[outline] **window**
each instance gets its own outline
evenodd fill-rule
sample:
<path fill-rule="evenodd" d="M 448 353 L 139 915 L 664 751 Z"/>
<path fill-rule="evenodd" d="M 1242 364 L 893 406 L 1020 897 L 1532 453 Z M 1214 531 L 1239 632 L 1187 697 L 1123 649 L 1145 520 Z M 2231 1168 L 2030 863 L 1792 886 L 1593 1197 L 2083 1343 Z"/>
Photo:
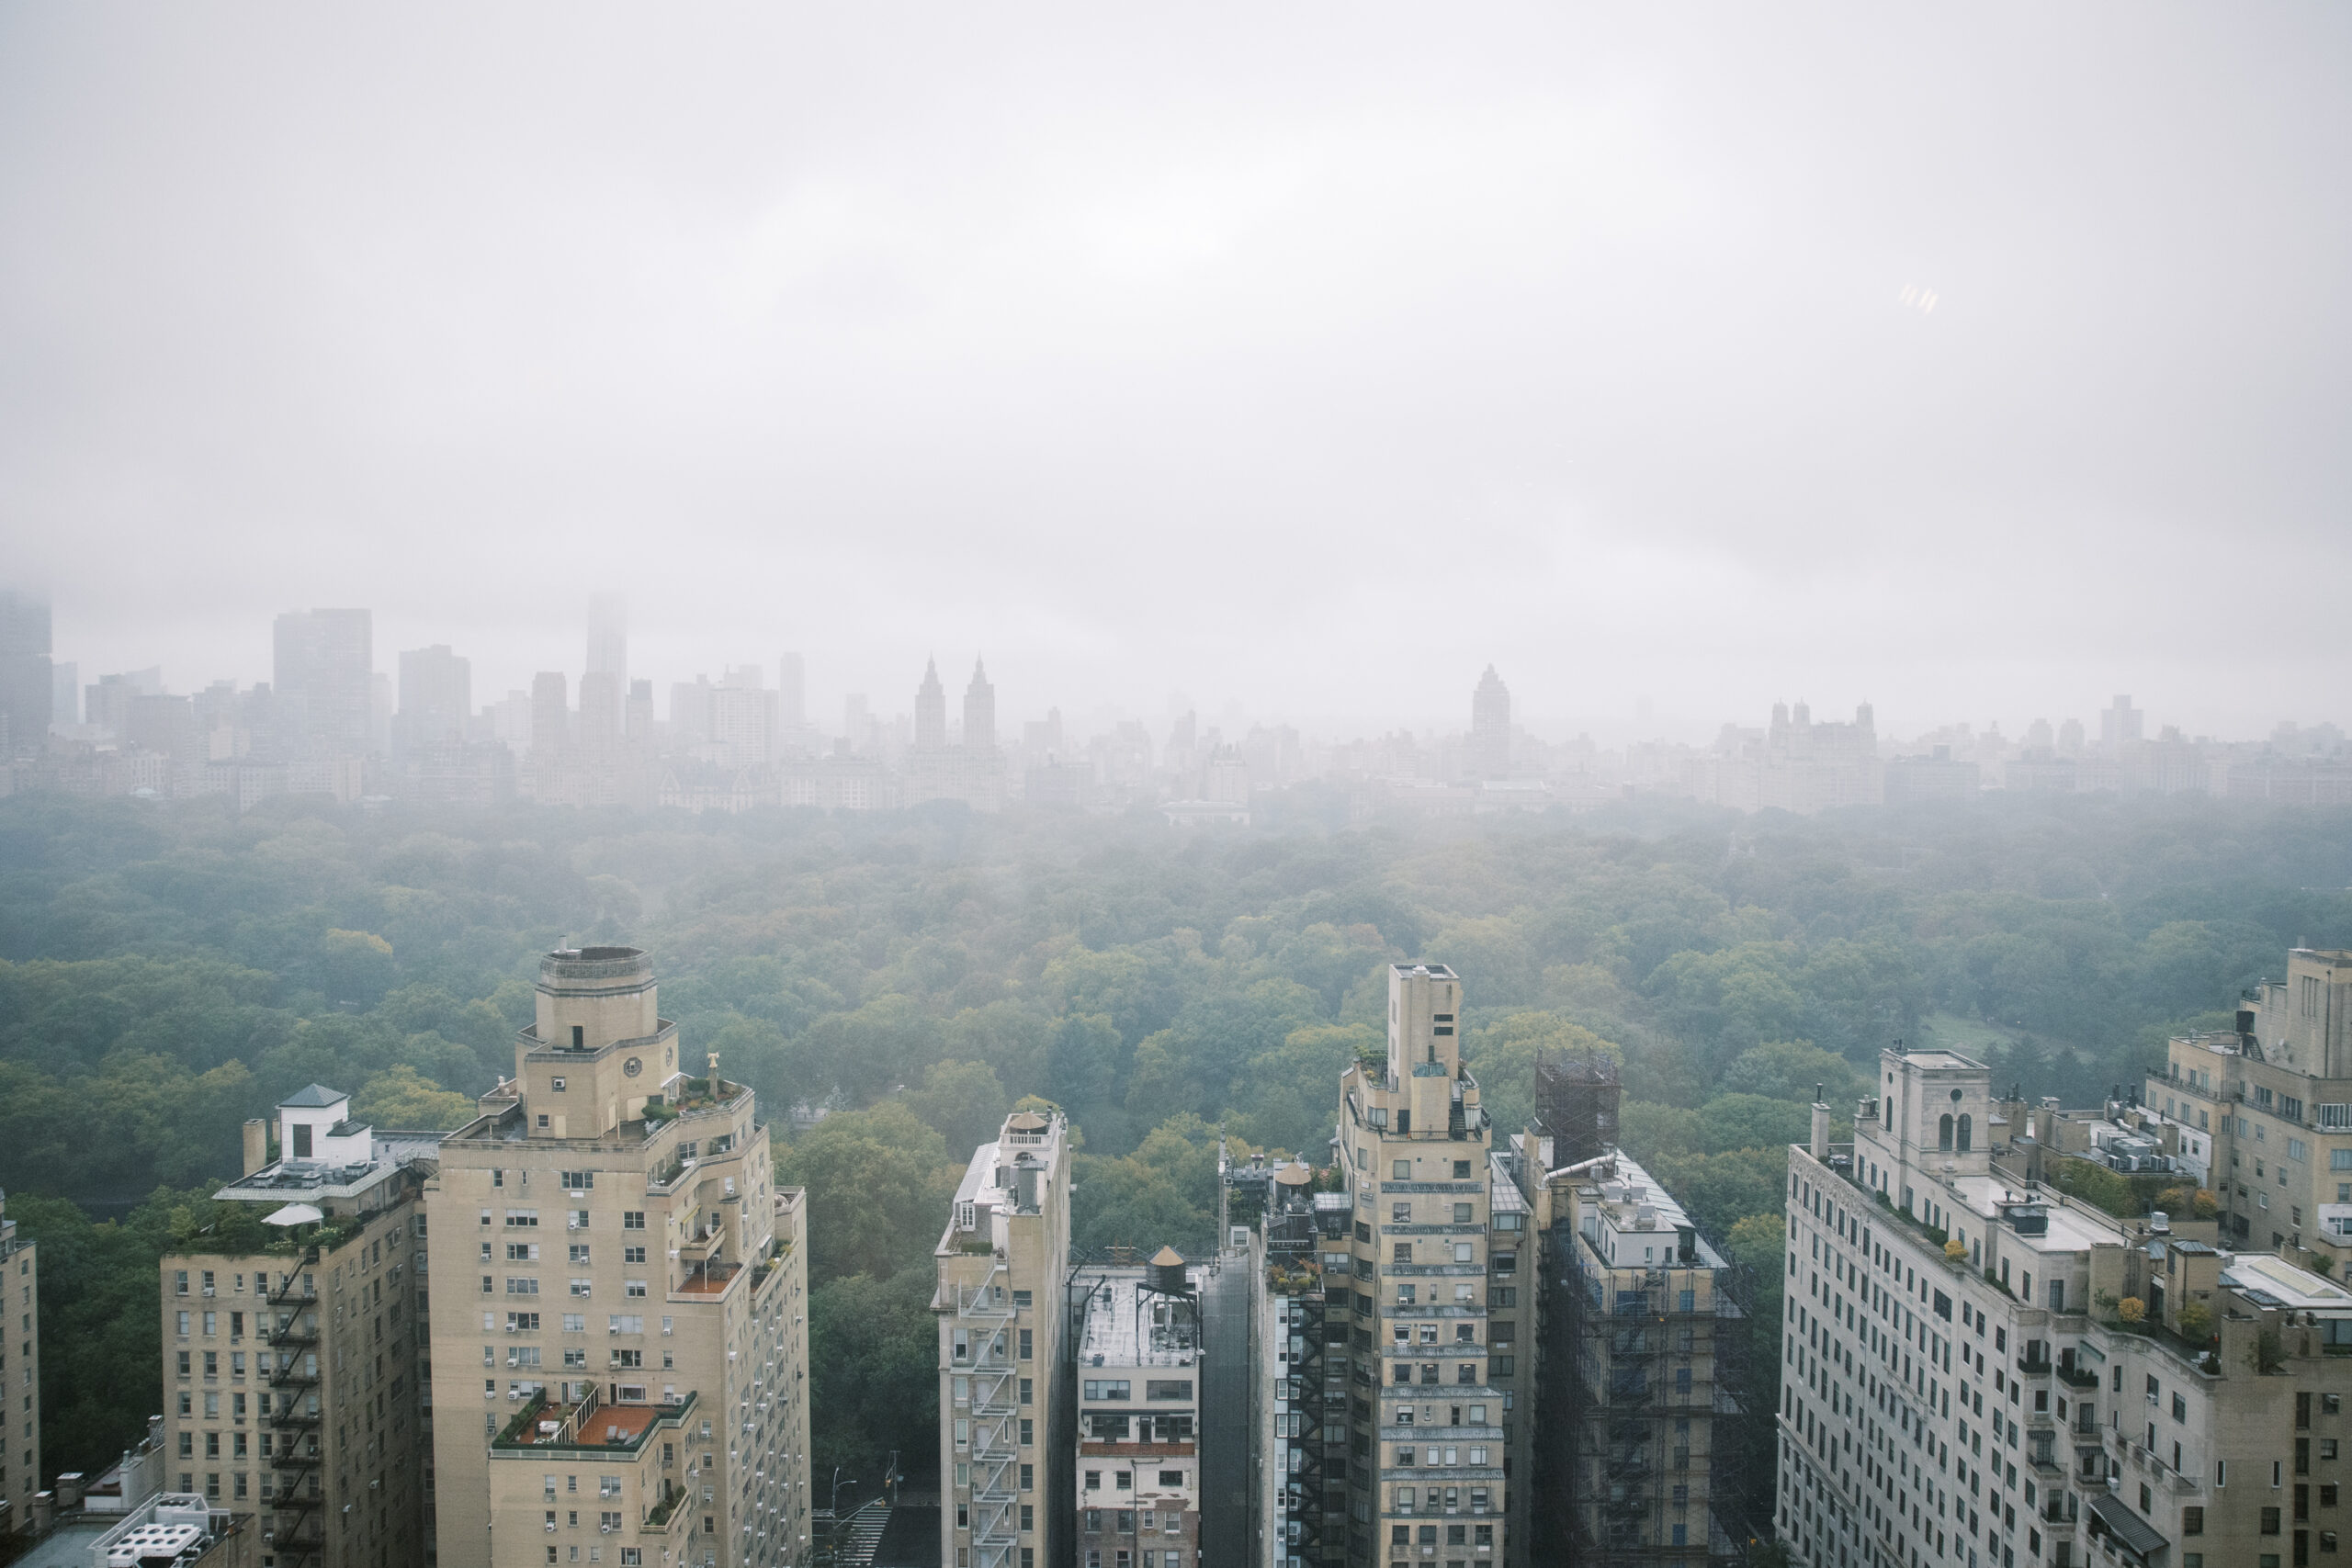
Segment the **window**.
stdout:
<path fill-rule="evenodd" d="M 2259 1534 L 2274 1537 L 2281 1532 L 2281 1509 L 2277 1506 L 2266 1506 L 2260 1509 Z"/>
<path fill-rule="evenodd" d="M 537 1228 L 538 1222 L 536 1209 L 510 1209 L 505 1212 L 504 1224 L 506 1228 Z"/>
<path fill-rule="evenodd" d="M 1392 1222 L 1400 1224 L 1412 1222 L 1412 1206 L 1408 1201 L 1392 1203 Z"/>
<path fill-rule="evenodd" d="M 623 1213 L 623 1229 L 628 1230 L 642 1230 L 646 1228 L 644 1213 L 640 1211 L 628 1211 Z"/>
<path fill-rule="evenodd" d="M 1399 1158 L 1392 1161 L 1392 1179 L 1403 1181 L 1411 1179 L 1411 1160 Z"/>
<path fill-rule="evenodd" d="M 1453 1207 L 1453 1223 L 1460 1224 L 1473 1223 L 1473 1204 L 1468 1202 L 1456 1202 Z"/>
<path fill-rule="evenodd" d="M 1148 1380 L 1146 1385 L 1148 1400 L 1191 1400 L 1193 1393 L 1193 1381 L 1188 1380 Z"/>
<path fill-rule="evenodd" d="M 2186 1506 L 2182 1512 L 2181 1531 L 2184 1536 L 2199 1536 L 2204 1532 L 2204 1508 L 2200 1506 Z"/>

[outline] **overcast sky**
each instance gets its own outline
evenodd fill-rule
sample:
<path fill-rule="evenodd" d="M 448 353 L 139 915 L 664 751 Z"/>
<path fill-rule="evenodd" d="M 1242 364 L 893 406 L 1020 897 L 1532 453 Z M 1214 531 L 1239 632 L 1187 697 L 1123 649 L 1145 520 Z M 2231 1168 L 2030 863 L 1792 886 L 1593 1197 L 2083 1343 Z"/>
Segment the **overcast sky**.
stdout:
<path fill-rule="evenodd" d="M 2333 5 L 1371 6 L 74 6 L 0 7 L 0 575 L 55 595 L 58 655 L 96 671 L 162 662 L 172 687 L 268 677 L 269 617 L 288 606 L 371 606 L 379 665 L 434 640 L 473 657 L 477 701 L 581 662 L 586 596 L 615 588 L 630 598 L 634 672 L 669 679 L 803 649 L 820 716 L 853 689 L 901 711 L 933 651 L 954 689 L 984 649 L 1005 721 L 1112 705 L 1159 721 L 1171 694 L 1320 727 L 1466 721 L 1469 687 L 1491 660 L 1538 732 L 1653 714 L 1701 729 L 1799 696 L 1837 716 L 1868 697 L 1887 725 L 2081 715 L 2130 690 L 2155 722 L 2250 737 L 2281 717 L 2348 719 L 2352 9 Z"/>

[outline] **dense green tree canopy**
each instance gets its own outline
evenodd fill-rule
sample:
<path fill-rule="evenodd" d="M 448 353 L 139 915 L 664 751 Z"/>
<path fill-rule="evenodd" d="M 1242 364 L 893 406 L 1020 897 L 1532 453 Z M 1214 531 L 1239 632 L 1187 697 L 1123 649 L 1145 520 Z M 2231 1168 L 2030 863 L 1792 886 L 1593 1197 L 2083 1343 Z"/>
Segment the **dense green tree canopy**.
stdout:
<path fill-rule="evenodd" d="M 43 1247 L 50 1333 L 69 1349 L 43 1357 L 53 1466 L 101 1467 L 153 1405 L 155 1258 L 177 1226 L 213 1223 L 201 1196 L 238 1168 L 240 1123 L 312 1079 L 352 1091 L 358 1112 L 386 1124 L 449 1125 L 513 1064 L 539 953 L 569 938 L 649 947 L 691 1068 L 708 1052 L 759 1091 L 785 1178 L 808 1187 L 820 1457 L 871 1469 L 893 1447 L 918 1471 L 930 1454 L 930 1258 L 962 1168 L 1011 1106 L 1041 1098 L 1067 1110 L 1078 1132 L 1076 1245 L 1213 1245 L 1217 1140 L 1326 1160 L 1340 1073 L 1385 1048 L 1386 963 L 1448 961 L 1465 976 L 1464 1051 L 1501 1133 L 1532 1120 L 1535 1060 L 1547 1048 L 1616 1055 L 1623 1066 L 1623 1143 L 1774 1291 L 1785 1143 L 1804 1136 L 1817 1083 L 1842 1129 L 1886 1042 L 1932 1042 L 1980 1055 L 2004 1080 L 2080 1103 L 2136 1077 L 2169 1032 L 2211 1019 L 2296 942 L 2352 946 L 2352 814 L 2187 800 L 2015 799 L 1793 818 L 1632 801 L 1587 816 L 1178 833 L 1153 818 L 940 809 L 858 817 L 771 811 L 730 818 L 618 811 L 354 809 L 282 799 L 239 817 L 216 801 L 167 804 L 25 795 L 0 799 L 0 1185 Z"/>

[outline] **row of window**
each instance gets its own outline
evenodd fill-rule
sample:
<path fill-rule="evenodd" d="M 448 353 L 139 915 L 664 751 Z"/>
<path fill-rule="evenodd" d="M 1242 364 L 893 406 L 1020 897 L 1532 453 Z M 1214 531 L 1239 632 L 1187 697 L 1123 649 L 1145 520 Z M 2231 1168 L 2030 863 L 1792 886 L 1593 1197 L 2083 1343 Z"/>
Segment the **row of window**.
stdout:
<path fill-rule="evenodd" d="M 535 1276 L 507 1276 L 503 1281 L 505 1294 L 535 1297 L 540 1294 L 540 1280 Z M 585 1299 L 593 1296 L 593 1278 L 573 1277 L 569 1280 L 568 1292 L 571 1297 Z M 647 1298 L 650 1294 L 650 1282 L 643 1280 L 625 1280 L 624 1295 L 628 1298 Z M 498 1276 L 481 1275 L 481 1294 L 499 1294 L 496 1285 Z"/>
<path fill-rule="evenodd" d="M 541 1347 L 507 1347 L 504 1364 L 509 1368 L 534 1369 L 543 1366 Z M 609 1350 L 607 1366 L 613 1369 L 641 1369 L 646 1365 L 643 1349 L 616 1348 Z M 583 1348 L 564 1348 L 561 1352 L 561 1365 L 568 1369 L 585 1369 L 588 1364 L 588 1351 Z M 497 1347 L 485 1345 L 483 1348 L 483 1366 L 495 1365 L 498 1355 Z M 674 1365 L 671 1353 L 664 1349 L 661 1365 L 666 1369 Z M 486 1389 L 494 1391 L 494 1382 L 486 1382 Z"/>
<path fill-rule="evenodd" d="M 1088 1401 L 1108 1401 L 1124 1402 L 1132 1399 L 1132 1383 L 1129 1380 L 1083 1380 L 1082 1397 Z M 1177 1380 L 1146 1380 L 1146 1400 L 1189 1401 L 1193 1398 L 1193 1384 L 1191 1379 Z"/>
<path fill-rule="evenodd" d="M 1395 1524 L 1391 1526 L 1391 1548 L 1408 1547 L 1414 1544 L 1414 1532 L 1419 1531 L 1419 1544 L 1430 1547 L 1437 1544 L 1440 1529 L 1445 1531 L 1444 1544 L 1454 1546 L 1472 1544 L 1484 1548 L 1492 1548 L 1495 1529 L 1491 1523 L 1456 1524 L 1442 1525 L 1426 1524 L 1416 1526 Z"/>
<path fill-rule="evenodd" d="M 537 1208 L 510 1208 L 503 1212 L 503 1228 L 537 1229 L 540 1224 Z M 566 1210 L 566 1228 L 575 1230 L 589 1228 L 591 1210 Z M 645 1211 L 623 1211 L 622 1215 L 622 1229 L 641 1231 L 647 1229 Z M 481 1226 L 489 1227 L 498 1223 L 496 1213 L 492 1208 L 482 1208 L 479 1211 Z"/>

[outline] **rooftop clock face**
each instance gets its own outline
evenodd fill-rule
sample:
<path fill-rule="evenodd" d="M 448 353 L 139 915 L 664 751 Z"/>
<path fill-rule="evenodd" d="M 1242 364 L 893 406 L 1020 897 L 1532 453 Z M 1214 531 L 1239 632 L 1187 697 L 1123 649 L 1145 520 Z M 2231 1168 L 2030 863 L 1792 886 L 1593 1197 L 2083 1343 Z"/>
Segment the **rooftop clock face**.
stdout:
<path fill-rule="evenodd" d="M 641 1059 L 632 1057 L 626 1060 L 624 1066 L 624 1071 L 626 1075 L 633 1077 L 639 1075 L 642 1069 Z"/>

